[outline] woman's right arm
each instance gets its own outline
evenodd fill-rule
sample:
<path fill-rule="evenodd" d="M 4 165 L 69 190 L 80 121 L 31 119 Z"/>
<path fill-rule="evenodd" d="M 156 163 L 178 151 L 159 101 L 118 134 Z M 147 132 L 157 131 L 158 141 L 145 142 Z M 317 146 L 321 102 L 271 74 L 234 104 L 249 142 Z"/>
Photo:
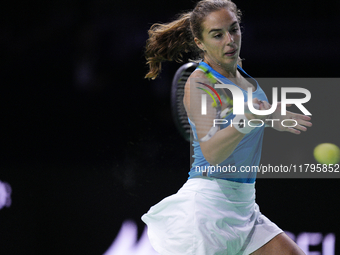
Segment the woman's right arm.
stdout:
<path fill-rule="evenodd" d="M 185 86 L 183 102 L 189 119 L 195 124 L 198 139 L 203 138 L 209 131 L 213 124 L 213 122 L 216 117 L 216 112 L 215 108 L 211 107 L 213 100 L 207 95 L 207 115 L 201 115 L 201 98 L 202 90 L 196 88 L 203 86 L 199 82 L 209 83 L 204 73 L 196 69 L 196 71 L 192 73 Z M 212 166 L 220 163 L 230 156 L 245 135 L 239 131 L 233 126 L 229 125 L 229 126 L 216 132 L 216 134 L 207 141 L 204 142 L 200 142 L 201 149 L 204 157 Z M 266 102 L 261 102 L 254 98 L 254 102 L 260 105 L 260 110 L 269 109 L 269 104 Z M 251 114 L 246 114 L 248 119 L 256 119 L 263 118 L 266 116 L 258 116 Z M 222 110 L 227 106 L 222 104 Z"/>
<path fill-rule="evenodd" d="M 203 86 L 196 82 L 204 80 L 202 81 L 207 81 L 207 80 L 203 72 L 197 70 L 191 75 L 186 84 L 183 102 L 189 118 L 195 125 L 197 133 L 198 139 L 203 138 L 208 132 L 213 125 L 213 121 L 216 117 L 216 111 L 213 107 L 209 107 L 213 101 L 208 95 L 207 100 L 207 115 L 201 115 L 201 90 L 196 88 Z M 204 142 L 200 142 L 201 149 L 204 157 L 212 166 L 220 163 L 230 156 L 244 136 L 244 135 L 232 126 L 228 126 L 228 127 L 218 131 L 212 138 Z"/>

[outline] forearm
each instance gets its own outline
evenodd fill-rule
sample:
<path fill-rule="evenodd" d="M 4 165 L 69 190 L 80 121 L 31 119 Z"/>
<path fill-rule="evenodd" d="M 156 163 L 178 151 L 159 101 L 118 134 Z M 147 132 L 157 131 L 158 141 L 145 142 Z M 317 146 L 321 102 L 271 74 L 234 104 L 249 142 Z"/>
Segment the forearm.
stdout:
<path fill-rule="evenodd" d="M 219 131 L 209 140 L 205 142 L 201 142 L 200 144 L 202 152 L 205 158 L 211 165 L 215 165 L 220 163 L 230 156 L 242 139 L 245 136 L 233 127 L 230 126 L 226 128 Z"/>

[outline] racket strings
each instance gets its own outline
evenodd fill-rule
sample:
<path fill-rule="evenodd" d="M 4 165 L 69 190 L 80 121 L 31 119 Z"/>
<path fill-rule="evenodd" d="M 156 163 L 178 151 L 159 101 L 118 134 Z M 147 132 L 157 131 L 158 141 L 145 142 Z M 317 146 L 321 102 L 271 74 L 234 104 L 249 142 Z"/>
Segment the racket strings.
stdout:
<path fill-rule="evenodd" d="M 186 111 L 184 107 L 183 102 L 184 93 L 185 89 L 184 88 L 188 79 L 192 72 L 184 71 L 181 74 L 181 78 L 177 81 L 178 86 L 176 94 L 177 93 L 176 99 L 177 97 L 177 111 L 179 120 L 182 126 L 185 130 L 185 133 L 190 134 L 191 132 L 191 127 L 189 123 Z"/>

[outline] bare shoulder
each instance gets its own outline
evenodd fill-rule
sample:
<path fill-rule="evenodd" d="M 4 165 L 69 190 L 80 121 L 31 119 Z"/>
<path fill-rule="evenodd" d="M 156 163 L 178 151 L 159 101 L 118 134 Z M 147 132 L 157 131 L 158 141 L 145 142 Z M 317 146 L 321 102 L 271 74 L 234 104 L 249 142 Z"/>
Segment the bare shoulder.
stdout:
<path fill-rule="evenodd" d="M 188 80 L 191 78 L 204 78 L 206 77 L 204 73 L 204 72 L 199 69 L 197 69 L 190 75 Z"/>
<path fill-rule="evenodd" d="M 195 82 L 195 80 L 198 79 L 204 79 L 206 78 L 205 74 L 202 71 L 198 70 L 194 70 L 196 71 L 192 72 L 187 81 L 185 85 L 184 92 L 183 102 L 187 113 L 190 112 L 190 88 L 193 82 L 194 84 Z"/>
<path fill-rule="evenodd" d="M 199 79 L 206 79 L 206 76 L 203 71 L 202 71 L 198 69 L 193 72 L 192 72 L 187 81 L 185 85 L 185 91 L 186 93 L 188 89 L 190 92 L 190 84 L 197 81 Z"/>

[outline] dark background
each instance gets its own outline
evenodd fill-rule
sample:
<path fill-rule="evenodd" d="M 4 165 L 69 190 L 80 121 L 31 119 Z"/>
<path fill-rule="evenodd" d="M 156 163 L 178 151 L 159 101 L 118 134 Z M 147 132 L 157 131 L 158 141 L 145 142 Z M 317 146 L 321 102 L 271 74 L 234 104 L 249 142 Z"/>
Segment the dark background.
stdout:
<path fill-rule="evenodd" d="M 154 81 L 143 80 L 147 68 L 143 54 L 148 29 L 154 22 L 169 22 L 180 11 L 193 9 L 194 1 L 66 1 L 11 1 L 1 8 L 0 22 L 1 128 L 0 180 L 12 186 L 12 206 L 0 210 L 0 254 L 103 254 L 115 238 L 124 220 L 131 219 L 137 222 L 140 234 L 144 226 L 139 217 L 151 206 L 179 189 L 187 179 L 190 166 L 189 143 L 183 140 L 175 128 L 170 112 L 170 86 L 173 75 L 180 63 L 165 63 L 160 78 Z M 272 1 L 235 1 L 243 13 L 243 32 L 242 55 L 244 69 L 253 77 L 317 77 L 321 78 L 338 77 L 339 43 L 339 19 L 340 5 L 338 1 L 287 1 L 282 2 Z M 305 231 L 340 234 L 337 216 L 339 185 L 339 179 L 257 179 L 257 201 L 263 213 L 282 228 L 297 233 Z M 309 108 L 313 115 L 313 128 L 300 136 L 268 130 L 264 141 L 262 163 L 316 163 L 313 158 L 313 148 L 319 143 L 330 142 L 340 145 L 337 114 L 340 88 L 320 85 L 319 93 L 313 94 Z"/>

